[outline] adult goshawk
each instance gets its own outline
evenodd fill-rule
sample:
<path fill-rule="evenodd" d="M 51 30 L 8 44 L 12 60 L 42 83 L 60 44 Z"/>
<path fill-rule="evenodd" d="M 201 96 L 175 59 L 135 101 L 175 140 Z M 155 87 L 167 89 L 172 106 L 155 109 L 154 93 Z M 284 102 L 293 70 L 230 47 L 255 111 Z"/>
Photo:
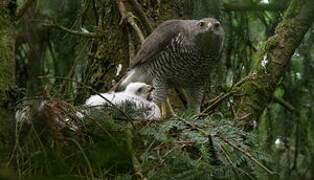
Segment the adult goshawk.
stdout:
<path fill-rule="evenodd" d="M 122 79 L 118 85 L 118 89 L 124 89 L 130 82 L 144 82 L 148 84 L 152 84 L 155 89 L 153 98 L 154 102 L 161 106 L 165 102 L 166 98 L 167 88 L 182 88 L 185 92 L 188 108 L 189 108 L 199 113 L 200 107 L 204 92 L 206 81 L 213 66 L 216 62 L 221 52 L 224 38 L 224 32 L 218 20 L 211 18 L 206 18 L 199 20 L 168 20 L 161 24 L 146 38 L 139 51 L 132 61 L 128 72 Z"/>

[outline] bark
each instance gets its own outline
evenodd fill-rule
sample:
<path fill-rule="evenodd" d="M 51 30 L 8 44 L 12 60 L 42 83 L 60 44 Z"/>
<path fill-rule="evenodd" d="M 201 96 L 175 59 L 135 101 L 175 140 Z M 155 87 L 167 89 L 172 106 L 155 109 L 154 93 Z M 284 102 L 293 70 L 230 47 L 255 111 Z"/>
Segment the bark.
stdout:
<path fill-rule="evenodd" d="M 15 83 L 15 66 L 14 43 L 14 22 L 12 13 L 14 10 L 10 4 L 10 0 L 6 1 L 1 1 L 0 4 L 0 143 L 1 159 L 0 161 L 4 162 L 8 156 L 11 148 L 11 137 L 15 137 L 12 131 L 14 123 L 12 123 L 13 116 L 10 110 L 12 110 L 14 102 L 11 97 Z M 1 163 L 0 168 L 2 168 L 2 164 Z"/>
<path fill-rule="evenodd" d="M 235 96 L 236 104 L 236 120 L 241 120 L 240 124 L 244 126 L 246 130 L 250 130 L 253 126 L 253 122 L 258 120 L 264 109 L 270 103 L 274 91 L 278 83 L 282 78 L 287 69 L 292 55 L 301 42 L 304 36 L 314 21 L 314 1 L 310 0 L 292 0 L 285 14 L 284 19 L 276 28 L 275 33 L 272 37 L 270 37 L 258 51 L 258 63 L 250 74 L 249 79 L 242 84 L 238 92 Z"/>
<path fill-rule="evenodd" d="M 10 1 L 3 1 L 3 7 L 1 3 L 0 6 L 0 60 L 0 108 L 2 108 L 6 105 L 9 100 L 7 96 L 8 92 L 14 87 L 15 83 L 15 69 L 14 40 L 14 27 L 13 22 L 12 10 L 10 7 Z"/>

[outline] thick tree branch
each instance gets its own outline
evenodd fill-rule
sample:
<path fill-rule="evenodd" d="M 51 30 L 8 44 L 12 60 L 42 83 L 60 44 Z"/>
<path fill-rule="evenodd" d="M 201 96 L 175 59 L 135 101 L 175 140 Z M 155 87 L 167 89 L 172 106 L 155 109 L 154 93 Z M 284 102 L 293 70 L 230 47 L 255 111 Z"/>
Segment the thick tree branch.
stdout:
<path fill-rule="evenodd" d="M 283 21 L 276 27 L 275 34 L 267 40 L 264 44 L 258 51 L 258 57 L 259 61 L 251 73 L 254 78 L 243 83 L 238 94 L 240 96 L 235 96 L 236 104 L 236 115 L 235 119 L 241 119 L 241 124 L 248 130 L 253 127 L 253 122 L 258 119 L 267 105 L 271 102 L 273 93 L 278 83 L 282 78 L 289 64 L 292 55 L 303 39 L 305 34 L 311 26 L 314 20 L 314 0 L 292 0 L 286 13 Z M 238 118 L 240 117 L 244 117 L 248 114 L 252 114 L 246 118 Z"/>

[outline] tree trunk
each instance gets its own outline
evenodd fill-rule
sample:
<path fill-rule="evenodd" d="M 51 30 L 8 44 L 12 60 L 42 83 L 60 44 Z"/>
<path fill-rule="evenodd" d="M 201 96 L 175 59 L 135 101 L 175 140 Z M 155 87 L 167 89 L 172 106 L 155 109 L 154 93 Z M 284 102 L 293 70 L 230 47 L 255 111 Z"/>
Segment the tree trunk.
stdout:
<path fill-rule="evenodd" d="M 14 45 L 15 41 L 13 32 L 16 31 L 13 24 L 14 22 L 12 14 L 14 10 L 10 8 L 12 5 L 10 0 L 7 1 L 0 1 L 0 139 L 1 143 L 0 147 L 1 155 L 1 161 L 3 162 L 9 155 L 13 138 L 11 139 L 9 138 L 14 137 L 14 133 L 12 132 L 14 124 L 12 120 L 14 114 L 9 111 L 13 109 L 14 101 L 11 97 L 13 90 L 15 86 L 15 52 Z M 2 164 L 1 163 L 0 168 L 2 168 Z"/>
<path fill-rule="evenodd" d="M 14 44 L 15 42 L 13 33 L 15 29 L 14 28 L 12 14 L 12 9 L 9 8 L 11 5 L 10 1 L 9 1 L 0 2 L 0 58 L 0 109 L 1 113 L 0 114 L 0 118 L 1 118 L 6 106 L 7 106 L 9 99 L 7 93 L 12 89 L 15 84 L 15 58 L 14 51 L 15 53 Z"/>
<path fill-rule="evenodd" d="M 235 119 L 241 121 L 240 124 L 244 126 L 246 130 L 252 129 L 254 121 L 257 121 L 265 108 L 270 103 L 274 91 L 278 83 L 282 78 L 290 61 L 290 59 L 294 52 L 301 42 L 304 36 L 314 21 L 314 0 L 292 0 L 286 13 L 283 21 L 276 27 L 275 34 L 267 40 L 259 50 L 258 53 L 258 62 L 254 69 L 253 69 L 245 82 L 241 86 L 238 92 L 235 96 L 237 110 Z"/>

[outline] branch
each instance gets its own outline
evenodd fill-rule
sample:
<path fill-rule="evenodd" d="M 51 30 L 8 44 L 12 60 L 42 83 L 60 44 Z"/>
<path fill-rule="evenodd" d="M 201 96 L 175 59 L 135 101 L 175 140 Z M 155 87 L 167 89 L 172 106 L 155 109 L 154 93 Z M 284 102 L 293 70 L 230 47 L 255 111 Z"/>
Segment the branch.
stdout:
<path fill-rule="evenodd" d="M 150 34 L 153 30 L 152 25 L 151 25 L 149 20 L 143 10 L 141 6 L 137 1 L 138 0 L 128 0 L 129 2 L 133 7 L 135 11 L 136 12 L 143 23 L 144 27 L 145 25 L 145 29 L 146 29 L 148 34 Z"/>
<path fill-rule="evenodd" d="M 247 117 L 242 121 L 245 129 L 248 131 L 253 129 L 253 122 L 258 120 L 258 119 L 263 112 L 266 106 L 270 103 L 273 98 L 273 94 L 283 76 L 287 70 L 287 68 L 290 64 L 291 57 L 304 38 L 304 37 L 314 22 L 314 0 L 291 0 L 288 8 L 281 23 L 278 24 L 275 30 L 275 34 L 266 41 L 259 49 L 257 53 L 257 57 L 258 61 L 255 66 L 251 71 L 250 75 L 255 75 L 255 78 L 247 81 L 242 84 L 239 89 L 239 93 L 240 97 L 235 98 L 236 110 L 235 117 Z M 243 116 L 247 114 L 251 116 Z"/>
<path fill-rule="evenodd" d="M 247 76 L 231 86 L 231 89 L 230 91 L 226 93 L 222 93 L 217 96 L 214 98 L 208 101 L 209 106 L 207 106 L 205 110 L 204 110 L 200 113 L 195 115 L 194 118 L 203 115 L 207 112 L 211 112 L 213 110 L 224 100 L 235 93 L 236 93 L 236 91 L 232 89 L 232 88 L 237 87 L 238 87 L 246 81 L 252 78 L 252 77 L 253 76 L 249 75 Z"/>
<path fill-rule="evenodd" d="M 265 166 L 260 162 L 250 153 L 235 145 L 230 142 L 224 138 L 220 136 L 216 135 L 214 135 L 218 137 L 234 149 L 242 153 L 250 159 L 256 164 L 263 169 L 268 173 L 271 175 L 277 175 L 278 173 L 272 171 Z"/>
<path fill-rule="evenodd" d="M 287 4 L 278 4 L 270 3 L 266 4 L 260 3 L 261 4 L 256 3 L 252 3 L 249 1 L 245 1 L 241 2 L 237 2 L 225 3 L 223 5 L 225 11 L 282 11 L 288 8 Z"/>
<path fill-rule="evenodd" d="M 277 96 L 273 96 L 273 100 L 278 103 L 284 107 L 289 111 L 293 113 L 298 113 L 295 107 L 293 106 L 288 102 L 284 100 L 284 99 Z"/>
<path fill-rule="evenodd" d="M 226 139 L 216 134 L 217 135 L 209 135 L 206 131 L 194 124 L 183 119 L 178 117 L 179 119 L 180 120 L 194 129 L 198 130 L 200 132 L 204 135 L 208 137 L 210 136 L 217 137 L 224 141 L 224 142 L 230 146 L 234 149 L 242 153 L 246 156 L 256 164 L 263 169 L 268 173 L 271 175 L 277 175 L 277 173 L 272 171 L 266 167 L 254 157 L 251 153 L 246 151 L 239 147 L 233 144 Z"/>
<path fill-rule="evenodd" d="M 231 91 L 227 93 L 223 93 L 219 95 L 210 101 L 211 103 L 205 110 L 200 113 L 203 114 L 207 112 L 209 112 L 214 109 L 224 100 L 231 95 L 237 91 Z"/>
<path fill-rule="evenodd" d="M 50 23 L 44 22 L 43 26 L 51 27 L 56 28 L 73 35 L 84 37 L 91 38 L 96 38 L 103 37 L 106 35 L 102 33 L 83 32 L 72 30 L 61 25 L 56 23 Z"/>
<path fill-rule="evenodd" d="M 121 19 L 120 24 L 126 19 L 127 21 L 132 27 L 135 31 L 139 38 L 142 44 L 144 42 L 144 38 L 145 39 L 143 34 L 141 30 L 138 25 L 137 25 L 135 21 L 135 17 L 132 12 L 128 11 L 127 10 L 123 0 L 117 0 L 118 7 L 121 15 Z"/>
<path fill-rule="evenodd" d="M 19 8 L 17 9 L 16 18 L 17 19 L 21 18 L 25 13 L 26 11 L 31 5 L 35 0 L 26 0 L 23 5 Z"/>

